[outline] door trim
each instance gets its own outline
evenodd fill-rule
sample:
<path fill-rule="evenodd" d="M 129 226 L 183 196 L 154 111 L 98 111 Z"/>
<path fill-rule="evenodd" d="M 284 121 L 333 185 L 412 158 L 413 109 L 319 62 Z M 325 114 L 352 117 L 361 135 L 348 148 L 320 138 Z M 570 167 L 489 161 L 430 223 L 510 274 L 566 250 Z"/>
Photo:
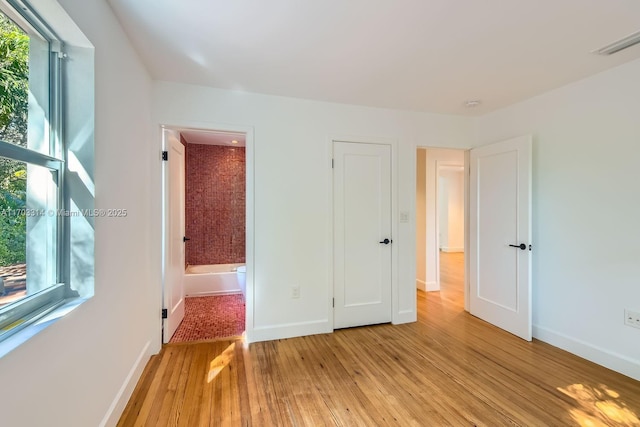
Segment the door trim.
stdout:
<path fill-rule="evenodd" d="M 398 152 L 398 139 L 370 136 L 358 136 L 337 134 L 328 136 L 326 145 L 327 159 L 327 189 L 329 210 L 327 215 L 329 224 L 327 230 L 328 258 L 328 274 L 327 291 L 328 295 L 327 308 L 327 317 L 329 329 L 334 330 L 333 300 L 335 296 L 334 291 L 334 240 L 333 236 L 334 228 L 333 212 L 334 208 L 333 177 L 333 170 L 332 166 L 334 142 L 340 142 L 370 144 L 386 145 L 390 146 L 391 152 L 391 231 L 394 241 L 400 239 L 398 224 L 398 170 L 397 166 Z M 391 323 L 396 324 L 414 321 L 416 302 L 415 291 L 411 295 L 412 301 L 407 310 L 400 310 L 399 299 L 398 244 L 393 244 L 391 248 Z"/>

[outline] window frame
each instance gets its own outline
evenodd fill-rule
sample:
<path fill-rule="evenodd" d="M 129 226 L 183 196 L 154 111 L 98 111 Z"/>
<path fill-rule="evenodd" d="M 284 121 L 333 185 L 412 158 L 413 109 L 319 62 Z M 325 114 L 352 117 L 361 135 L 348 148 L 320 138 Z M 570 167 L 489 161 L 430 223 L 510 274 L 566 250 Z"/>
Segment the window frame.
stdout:
<path fill-rule="evenodd" d="M 46 168 L 53 172 L 56 185 L 55 258 L 55 282 L 43 289 L 0 308 L 0 342 L 31 325 L 67 302 L 69 295 L 69 255 L 70 249 L 68 239 L 69 217 L 59 214 L 69 210 L 69 199 L 65 182 L 67 150 L 64 143 L 63 132 L 63 108 L 62 71 L 64 55 L 62 42 L 51 28 L 26 1 L 16 0 L 5 0 L 0 6 L 0 10 L 30 37 L 39 37 L 48 44 L 48 69 L 45 73 L 48 77 L 48 114 L 43 125 L 48 127 L 43 134 L 48 136 L 49 155 L 44 153 L 8 142 L 0 140 L 0 156 L 6 158 Z"/>

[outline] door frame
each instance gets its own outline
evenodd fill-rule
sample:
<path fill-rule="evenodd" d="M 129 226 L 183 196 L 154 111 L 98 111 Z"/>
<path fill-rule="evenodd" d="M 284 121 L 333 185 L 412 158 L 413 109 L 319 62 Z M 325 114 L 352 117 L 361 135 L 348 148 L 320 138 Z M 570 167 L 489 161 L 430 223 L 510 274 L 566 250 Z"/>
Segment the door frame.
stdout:
<path fill-rule="evenodd" d="M 255 159 L 254 130 L 253 126 L 233 125 L 211 122 L 178 121 L 180 122 L 159 123 L 160 136 L 165 128 L 179 131 L 184 130 L 194 130 L 245 133 L 245 168 L 246 190 L 245 223 L 245 258 L 246 269 L 245 320 L 245 343 L 253 342 L 255 294 L 254 284 L 255 246 L 255 188 L 254 183 Z M 164 273 L 166 252 L 165 233 L 166 227 L 164 213 L 160 223 L 162 240 L 161 249 L 161 268 L 160 277 L 161 297 L 163 290 L 165 277 Z M 166 197 L 164 185 L 161 189 L 161 196 L 164 201 Z M 160 298 L 158 312 L 163 308 L 163 297 Z M 159 143 L 160 151 L 164 150 L 161 137 Z M 163 204 L 161 209 L 166 209 Z"/>
<path fill-rule="evenodd" d="M 326 145 L 327 155 L 327 189 L 329 210 L 328 215 L 327 241 L 329 250 L 328 263 L 328 279 L 327 288 L 329 297 L 327 303 L 327 318 L 330 332 L 334 330 L 334 315 L 333 300 L 335 296 L 334 287 L 334 229 L 333 154 L 333 148 L 334 142 L 386 145 L 390 146 L 391 154 L 391 233 L 394 240 L 399 239 L 398 220 L 398 171 L 397 164 L 398 140 L 393 138 L 367 136 L 337 135 L 328 136 Z M 399 308 L 398 245 L 391 244 L 391 324 L 403 323 L 406 316 Z M 412 312 L 415 312 L 416 303 L 415 300 L 412 304 Z M 412 297 L 415 299 L 415 292 Z"/>

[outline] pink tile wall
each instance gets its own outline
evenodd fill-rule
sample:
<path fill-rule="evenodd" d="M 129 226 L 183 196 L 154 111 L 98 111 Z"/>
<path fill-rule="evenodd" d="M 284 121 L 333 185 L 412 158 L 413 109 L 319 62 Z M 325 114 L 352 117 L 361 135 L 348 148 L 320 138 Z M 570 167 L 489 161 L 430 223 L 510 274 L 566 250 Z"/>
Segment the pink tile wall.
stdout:
<path fill-rule="evenodd" d="M 191 240 L 187 241 L 185 250 L 186 262 L 192 265 L 238 263 L 245 262 L 245 149 L 241 147 L 233 147 L 209 145 L 186 144 L 185 169 L 186 184 L 185 207 L 185 233 Z"/>

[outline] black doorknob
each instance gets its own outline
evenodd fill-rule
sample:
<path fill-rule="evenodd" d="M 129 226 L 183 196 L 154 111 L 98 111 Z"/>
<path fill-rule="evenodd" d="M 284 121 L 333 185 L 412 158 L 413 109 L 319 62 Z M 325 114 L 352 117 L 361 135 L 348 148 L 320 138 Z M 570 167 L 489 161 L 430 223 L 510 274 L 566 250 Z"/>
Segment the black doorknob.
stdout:
<path fill-rule="evenodd" d="M 513 245 L 511 244 L 508 246 L 513 247 L 520 248 L 522 250 L 526 250 L 526 245 L 523 243 L 519 245 Z"/>
<path fill-rule="evenodd" d="M 185 242 L 191 239 L 187 237 L 183 237 L 183 242 Z"/>
<path fill-rule="evenodd" d="M 379 242 L 380 244 L 384 244 L 386 245 L 393 242 L 391 241 L 393 240 L 391 240 L 387 238 L 383 239 L 385 240 Z"/>

